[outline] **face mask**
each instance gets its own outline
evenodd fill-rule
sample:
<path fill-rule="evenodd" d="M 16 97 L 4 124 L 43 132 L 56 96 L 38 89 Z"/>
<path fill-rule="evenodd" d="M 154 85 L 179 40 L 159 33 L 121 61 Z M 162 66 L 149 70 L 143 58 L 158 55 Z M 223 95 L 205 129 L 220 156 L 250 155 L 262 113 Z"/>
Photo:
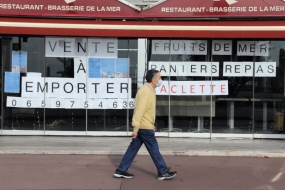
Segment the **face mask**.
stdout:
<path fill-rule="evenodd" d="M 162 80 L 158 80 L 158 84 L 157 82 L 156 87 L 157 87 L 161 86 L 162 82 Z"/>

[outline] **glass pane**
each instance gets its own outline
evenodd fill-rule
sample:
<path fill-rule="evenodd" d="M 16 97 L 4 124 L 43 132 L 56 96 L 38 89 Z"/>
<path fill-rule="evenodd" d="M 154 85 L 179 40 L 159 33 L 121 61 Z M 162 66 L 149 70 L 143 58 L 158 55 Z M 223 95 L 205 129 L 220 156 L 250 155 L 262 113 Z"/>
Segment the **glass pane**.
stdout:
<path fill-rule="evenodd" d="M 3 71 L 2 75 L 4 80 L 4 95 L 3 130 L 44 130 L 44 109 L 36 102 L 42 98 L 38 95 L 36 87 L 37 83 L 36 79 L 44 76 L 44 63 L 45 59 L 44 44 L 44 38 L 40 37 L 17 36 L 17 37 L 2 38 L 3 58 Z"/>
<path fill-rule="evenodd" d="M 157 88 L 157 123 L 158 131 L 165 132 L 179 132 L 202 133 L 209 133 L 210 131 L 211 101 L 210 90 L 203 90 L 208 89 L 211 82 L 211 63 L 208 58 L 210 54 L 208 40 L 198 39 L 163 39 L 165 40 L 152 39 L 150 47 L 151 47 L 150 68 L 154 68 L 160 71 L 164 82 L 161 87 Z"/>
<path fill-rule="evenodd" d="M 213 77 L 213 81 L 218 80 L 228 80 L 228 95 L 217 96 L 213 96 L 213 98 L 216 102 L 215 114 L 213 117 L 212 125 L 213 127 L 213 133 L 243 133 L 247 134 L 252 133 L 252 103 L 251 99 L 253 96 L 253 78 L 252 73 L 254 57 L 254 53 L 252 53 L 250 48 L 254 45 L 254 40 L 236 40 L 213 40 L 213 48 L 223 48 L 223 52 L 220 56 L 219 53 L 213 51 L 212 60 L 214 62 L 218 62 L 220 67 L 219 77 Z M 231 52 L 226 50 L 233 50 Z"/>
<path fill-rule="evenodd" d="M 104 97 L 95 101 L 98 105 L 92 110 L 88 110 L 88 131 L 127 131 L 130 125 L 131 121 L 131 116 L 128 120 L 128 116 L 132 115 L 132 110 L 129 106 L 132 102 L 133 95 L 136 91 L 133 89 L 137 87 L 136 86 L 137 59 L 138 39 L 116 39 L 118 44 L 116 48 L 117 50 L 117 58 L 109 59 L 109 66 L 103 68 L 108 71 L 105 76 L 101 76 L 98 78 L 109 78 L 110 82 L 111 83 L 118 86 L 110 86 L 114 93 L 116 97 Z M 108 59 L 103 58 L 101 65 L 107 64 Z M 115 74 L 114 76 L 110 76 L 111 68 L 109 67 L 114 67 L 113 69 Z M 104 104 L 106 104 L 106 107 L 100 107 Z M 125 65 L 119 65 L 120 63 Z M 105 77 L 108 75 L 110 77 Z M 90 64 L 90 61 L 87 62 Z"/>
<path fill-rule="evenodd" d="M 0 34 L 0 61 L 1 59 L 0 66 L 0 74 L 1 72 L 0 77 L 0 81 L 1 85 L 0 92 L 0 101 L 1 99 L 0 104 L 0 114 L 2 119 L 2 112 L 3 114 L 2 106 L 2 102 L 3 98 L 2 100 L 3 96 L 2 98 L 3 92 L 3 77 L 2 79 L 3 74 L 2 76 L 3 71 L 2 66 L 3 66 L 2 59 L 3 61 L 2 56 L 2 37 Z M 3 124 L 2 126 L 3 119 L 0 120 L 1 124 L 1 130 L 3 130 Z"/>
<path fill-rule="evenodd" d="M 86 131 L 86 107 L 85 109 L 86 102 L 87 80 L 86 82 L 87 75 L 86 56 L 77 56 L 76 53 L 81 52 L 82 53 L 87 51 L 86 43 L 87 39 L 78 37 L 46 37 L 46 42 L 47 52 L 45 65 L 46 69 L 45 78 L 45 82 L 48 86 L 48 89 L 45 94 L 45 100 L 48 102 L 49 106 L 45 113 L 46 125 L 46 131 Z"/>
<path fill-rule="evenodd" d="M 255 109 L 254 122 L 255 133 L 261 134 L 280 133 L 284 133 L 284 79 L 285 53 L 284 49 L 285 47 L 285 41 L 277 40 L 263 40 L 255 43 L 259 47 L 264 47 L 262 50 L 263 55 L 257 56 L 256 59 L 255 86 L 254 107 Z"/>
<path fill-rule="evenodd" d="M 148 64 L 148 68 L 147 70 L 151 69 L 155 69 L 159 71 L 160 71 L 161 77 L 163 82 L 161 86 L 161 87 L 156 88 L 156 124 L 155 122 L 157 132 L 168 132 L 169 130 L 168 119 L 169 121 L 169 95 L 165 90 L 163 94 L 160 93 L 162 86 L 164 90 L 169 88 L 165 85 L 167 85 L 169 81 L 169 74 L 165 72 L 165 69 L 169 68 L 169 64 L 170 58 L 173 55 L 170 55 L 170 50 L 166 48 L 164 48 L 164 44 L 168 45 L 169 43 L 170 45 L 170 39 L 152 39 L 150 40 L 149 41 L 149 53 L 150 55 Z"/>

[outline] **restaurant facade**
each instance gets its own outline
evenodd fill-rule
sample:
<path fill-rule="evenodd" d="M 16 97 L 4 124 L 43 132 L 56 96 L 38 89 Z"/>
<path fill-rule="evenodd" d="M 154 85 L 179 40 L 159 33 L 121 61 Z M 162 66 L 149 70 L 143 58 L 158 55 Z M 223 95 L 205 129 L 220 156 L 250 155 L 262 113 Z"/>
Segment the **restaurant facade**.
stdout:
<path fill-rule="evenodd" d="M 278 0 L 206 0 L 194 1 L 182 0 L 142 1 L 106 0 L 52 0 L 41 2 L 34 0 L 2 0 L 0 4 L 0 42 L 1 74 L 0 78 L 1 90 L 0 99 L 1 135 L 44 135 L 89 136 L 126 136 L 132 133 L 131 123 L 136 92 L 145 82 L 145 75 L 148 69 L 156 69 L 161 72 L 163 83 L 156 91 L 157 97 L 156 123 L 157 136 L 174 137 L 213 138 L 217 137 L 234 138 L 269 138 L 284 139 L 285 85 L 285 2 Z"/>

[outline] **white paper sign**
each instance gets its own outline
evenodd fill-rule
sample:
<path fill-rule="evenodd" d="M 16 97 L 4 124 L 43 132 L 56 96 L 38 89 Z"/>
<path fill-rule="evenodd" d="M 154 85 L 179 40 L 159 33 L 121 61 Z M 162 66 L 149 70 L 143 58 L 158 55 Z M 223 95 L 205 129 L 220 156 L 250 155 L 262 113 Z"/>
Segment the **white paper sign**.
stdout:
<path fill-rule="evenodd" d="M 121 99 L 108 99 L 108 109 L 122 109 L 123 107 L 123 100 Z"/>
<path fill-rule="evenodd" d="M 152 54 L 168 54 L 166 55 L 173 54 L 180 54 L 199 55 L 207 55 L 207 40 L 152 40 Z"/>
<path fill-rule="evenodd" d="M 48 79 L 47 78 L 39 77 L 33 79 L 36 79 L 32 82 L 34 82 L 33 84 L 35 87 L 36 93 L 35 93 L 37 98 L 44 98 L 47 94 L 48 90 L 48 86 L 47 82 L 44 81 Z M 30 80 L 30 79 L 28 76 L 27 78 Z"/>
<path fill-rule="evenodd" d="M 110 57 L 117 58 L 118 56 L 118 39 L 116 38 L 88 38 L 88 56 L 91 57 L 106 58 Z"/>
<path fill-rule="evenodd" d="M 160 71 L 161 76 L 209 76 L 218 77 L 219 75 L 219 62 L 169 62 L 154 62 L 150 61 L 149 64 L 150 69 L 155 69 L 159 71 Z"/>
<path fill-rule="evenodd" d="M 91 98 L 119 98 L 121 99 L 126 98 L 130 98 L 131 94 L 131 85 L 132 83 L 130 78 L 93 78 L 86 80 L 82 79 L 64 78 L 49 78 L 43 79 L 45 78 L 23 77 L 22 82 L 22 97 L 59 98 L 73 98 L 86 99 L 86 97 Z"/>
<path fill-rule="evenodd" d="M 37 106 L 37 99 L 35 98 L 21 98 L 21 107 L 24 108 L 36 108 Z"/>
<path fill-rule="evenodd" d="M 232 55 L 232 40 L 213 40 L 212 43 L 212 54 L 215 55 Z"/>
<path fill-rule="evenodd" d="M 44 99 L 38 98 L 33 98 L 11 97 L 7 97 L 7 101 L 6 106 L 9 107 L 13 107 L 34 108 L 42 108 L 63 109 L 134 109 L 134 99 L 80 99 L 74 99 L 52 98 L 48 98 Z"/>
<path fill-rule="evenodd" d="M 108 107 L 108 99 L 94 99 L 94 109 L 107 109 Z"/>
<path fill-rule="evenodd" d="M 237 44 L 237 55 L 240 56 L 269 56 L 269 41 L 255 41 L 257 42 L 251 41 L 238 41 Z"/>
<path fill-rule="evenodd" d="M 50 100 L 50 104 L 51 106 L 50 105 L 51 108 L 64 109 L 65 107 L 65 99 L 59 98 L 52 98 L 48 99 Z"/>
<path fill-rule="evenodd" d="M 22 105 L 22 101 L 21 97 L 9 97 L 8 95 L 6 105 L 8 107 L 21 107 Z"/>
<path fill-rule="evenodd" d="M 22 77 L 21 88 L 21 97 L 37 97 L 36 88 L 37 83 L 34 81 L 37 81 L 38 78 L 39 80 L 42 78 L 26 77 Z"/>
<path fill-rule="evenodd" d="M 82 109 L 93 109 L 94 107 L 94 99 L 81 99 L 80 105 Z"/>
<path fill-rule="evenodd" d="M 83 105 L 82 107 L 80 103 L 83 101 L 80 99 L 65 99 L 65 108 L 68 109 L 79 109 L 83 108 Z"/>
<path fill-rule="evenodd" d="M 180 96 L 185 95 L 189 96 L 190 95 L 196 96 L 197 95 L 228 95 L 228 81 L 170 81 L 170 86 L 168 86 L 168 81 L 163 81 L 161 86 L 157 88 L 156 89 L 156 94 L 159 95 L 176 95 Z"/>
<path fill-rule="evenodd" d="M 224 62 L 223 69 L 223 76 L 245 77 L 253 77 L 254 74 L 257 77 L 276 77 L 276 62 L 255 62 L 255 67 L 253 67 L 253 62 Z M 255 68 L 255 70 L 252 69 Z"/>
<path fill-rule="evenodd" d="M 223 76 L 229 76 L 244 77 L 248 77 L 253 76 L 253 62 L 224 62 L 223 69 Z"/>
<path fill-rule="evenodd" d="M 62 78 L 61 81 L 61 86 L 60 84 L 61 90 L 61 98 L 74 98 L 76 93 L 76 87 L 79 81 L 76 81 L 78 80 L 71 78 L 73 79 L 69 78 Z M 82 97 L 77 97 L 80 98 Z"/>
<path fill-rule="evenodd" d="M 97 99 L 106 98 L 130 98 L 131 96 L 131 79 L 127 78 L 114 78 L 116 79 L 108 78 L 100 78 L 96 79 L 92 78 L 88 80 L 87 89 L 88 96 L 86 97 L 91 98 Z"/>
<path fill-rule="evenodd" d="M 81 49 L 80 48 L 79 52 L 77 51 L 75 43 L 75 38 L 70 38 L 52 37 L 46 37 L 45 40 L 45 53 L 46 57 L 74 57 L 79 54 Z M 81 45 L 82 47 L 82 44 Z"/>
<path fill-rule="evenodd" d="M 276 77 L 276 62 L 255 62 L 255 77 Z"/>
<path fill-rule="evenodd" d="M 47 99 L 37 98 L 37 106 L 35 107 L 40 108 L 50 108 L 51 106 L 50 99 Z"/>
<path fill-rule="evenodd" d="M 75 79 L 73 84 L 74 86 L 74 96 L 72 97 L 79 99 L 86 99 L 87 95 L 86 79 Z"/>
<path fill-rule="evenodd" d="M 46 97 L 50 97 L 59 98 L 61 97 L 61 91 L 63 91 L 62 88 L 62 83 L 61 78 L 55 78 L 50 77 L 46 78 L 46 83 L 48 87 L 48 89 L 46 91 Z M 44 84 L 41 85 L 44 86 Z"/>
<path fill-rule="evenodd" d="M 74 78 L 77 79 L 84 79 L 86 82 L 87 76 L 87 66 L 86 57 L 80 57 L 78 58 L 74 58 Z"/>
<path fill-rule="evenodd" d="M 46 93 L 48 89 L 48 83 L 45 83 L 44 78 L 38 77 L 22 77 L 22 85 L 21 83 L 22 91 L 22 97 L 32 97 L 43 98 L 49 94 Z"/>
<path fill-rule="evenodd" d="M 134 99 L 123 99 L 123 105 L 122 109 L 134 109 Z"/>

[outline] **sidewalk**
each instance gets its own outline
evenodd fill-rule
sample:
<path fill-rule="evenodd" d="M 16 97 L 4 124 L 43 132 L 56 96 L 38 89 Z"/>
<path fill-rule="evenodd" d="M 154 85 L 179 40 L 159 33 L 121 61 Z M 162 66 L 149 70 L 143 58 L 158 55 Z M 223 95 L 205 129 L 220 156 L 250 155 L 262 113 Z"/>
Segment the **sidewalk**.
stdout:
<path fill-rule="evenodd" d="M 10 190 L 14 189 L 29 190 L 45 190 L 49 189 L 60 190 L 158 190 L 280 190 L 284 189 L 284 180 L 285 164 L 283 158 L 270 158 L 244 157 L 207 157 L 185 156 L 164 156 L 167 165 L 179 173 L 174 179 L 166 181 L 158 181 L 156 168 L 152 161 L 150 156 L 137 156 L 128 171 L 136 176 L 132 179 L 113 178 L 113 174 L 122 159 L 122 155 L 0 155 L 0 189 Z"/>
<path fill-rule="evenodd" d="M 0 154 L 67 154 L 100 155 L 123 155 L 132 138 L 130 137 L 66 137 L 61 136 L 57 137 L 43 136 L 0 136 Z M 204 139 L 182 138 L 162 138 L 158 137 L 157 139 L 159 144 L 162 155 L 197 156 L 234 156 L 257 157 L 285 157 L 285 140 L 264 140 L 238 139 Z M 149 155 L 146 149 L 143 145 L 138 154 L 141 155 Z"/>

